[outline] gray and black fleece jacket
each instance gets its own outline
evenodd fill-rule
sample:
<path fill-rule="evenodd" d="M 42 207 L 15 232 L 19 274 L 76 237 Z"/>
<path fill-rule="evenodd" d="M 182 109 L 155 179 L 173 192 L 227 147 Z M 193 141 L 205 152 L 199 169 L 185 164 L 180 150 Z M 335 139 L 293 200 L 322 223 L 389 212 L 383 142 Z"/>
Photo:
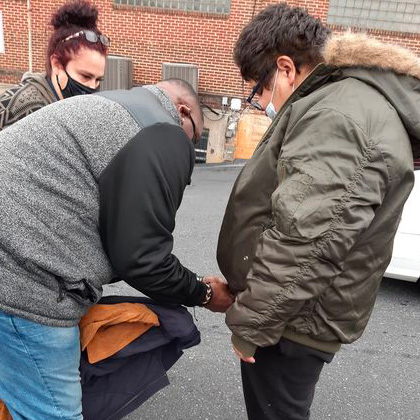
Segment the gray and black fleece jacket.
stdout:
<path fill-rule="evenodd" d="M 28 116 L 0 133 L 0 310 L 41 323 L 54 326 L 72 326 L 77 324 L 89 306 L 100 298 L 103 285 L 115 278 L 123 279 L 130 285 L 159 302 L 193 306 L 202 303 L 206 287 L 196 279 L 196 275 L 183 266 L 172 253 L 176 211 L 180 205 L 185 187 L 189 183 L 194 163 L 194 151 L 191 141 L 155 94 L 145 88 L 135 88 L 128 91 L 114 91 L 93 95 L 78 96 L 51 104 Z"/>

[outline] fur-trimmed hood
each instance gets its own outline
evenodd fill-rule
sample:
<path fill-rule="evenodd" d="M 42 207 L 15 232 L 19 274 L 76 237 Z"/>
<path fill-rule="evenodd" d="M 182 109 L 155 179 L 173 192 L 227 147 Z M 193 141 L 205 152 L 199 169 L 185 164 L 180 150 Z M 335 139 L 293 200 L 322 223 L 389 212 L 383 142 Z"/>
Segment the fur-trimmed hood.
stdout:
<path fill-rule="evenodd" d="M 343 78 L 352 77 L 371 85 L 383 95 L 397 111 L 411 139 L 413 153 L 416 158 L 420 157 L 420 58 L 409 50 L 395 45 L 382 42 L 372 38 L 364 34 L 347 32 L 339 35 L 333 35 L 327 42 L 323 53 L 326 66 L 340 67 Z"/>
<path fill-rule="evenodd" d="M 405 48 L 395 45 L 382 42 L 368 36 L 362 33 L 356 33 L 346 32 L 342 34 L 332 36 L 327 42 L 323 53 L 325 64 L 340 67 L 353 67 L 374 68 L 393 71 L 397 74 L 412 76 L 420 79 L 420 58 L 416 56 L 413 52 Z"/>

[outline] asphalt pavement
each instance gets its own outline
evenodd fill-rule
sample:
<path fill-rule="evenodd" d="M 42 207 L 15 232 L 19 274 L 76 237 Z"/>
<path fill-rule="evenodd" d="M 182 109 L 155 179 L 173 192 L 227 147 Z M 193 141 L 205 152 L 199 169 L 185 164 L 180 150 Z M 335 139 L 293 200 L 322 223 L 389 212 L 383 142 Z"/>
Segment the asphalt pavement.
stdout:
<path fill-rule="evenodd" d="M 311 415 L 311 420 L 419 420 L 420 413 L 420 285 L 393 280 L 384 279 L 371 319 L 363 336 L 357 342 L 342 348 L 331 363 L 324 368 L 317 389 Z M 168 373 L 171 384 L 151 398 L 133 413 L 125 418 L 128 420 L 246 420 L 238 361 L 231 351 L 229 329 L 225 326 L 223 315 L 211 313 L 205 309 L 197 308 L 194 313 L 203 339 L 200 345 L 188 350 Z M 216 261 L 216 244 L 225 206 L 232 186 L 241 169 L 240 165 L 200 166 L 194 170 L 192 184 L 186 190 L 183 202 L 177 216 L 174 253 L 184 265 L 201 275 L 210 274 L 220 274 Z M 137 294 L 135 290 L 121 282 L 105 288 L 106 294 Z"/>

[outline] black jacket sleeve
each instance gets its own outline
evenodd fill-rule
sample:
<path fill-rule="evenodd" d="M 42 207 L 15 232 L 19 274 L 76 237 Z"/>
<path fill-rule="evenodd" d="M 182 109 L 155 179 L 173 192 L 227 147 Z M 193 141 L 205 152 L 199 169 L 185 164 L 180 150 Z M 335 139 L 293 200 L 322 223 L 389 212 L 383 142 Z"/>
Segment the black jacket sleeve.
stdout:
<path fill-rule="evenodd" d="M 176 211 L 181 203 L 185 187 L 189 183 L 194 163 L 194 148 L 180 127 L 168 124 L 156 124 L 142 130 L 121 149 L 102 173 L 99 182 L 100 204 L 99 225 L 102 242 L 116 275 L 138 290 L 159 302 L 183 304 L 189 306 L 199 305 L 203 300 L 206 290 L 205 286 L 196 280 L 196 275 L 183 266 L 172 253 Z"/>

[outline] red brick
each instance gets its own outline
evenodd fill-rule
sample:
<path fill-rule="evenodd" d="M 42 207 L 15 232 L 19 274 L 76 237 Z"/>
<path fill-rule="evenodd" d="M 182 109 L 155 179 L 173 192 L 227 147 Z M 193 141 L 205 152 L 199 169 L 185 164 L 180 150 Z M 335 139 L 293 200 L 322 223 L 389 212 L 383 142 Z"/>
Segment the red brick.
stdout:
<path fill-rule="evenodd" d="M 212 15 L 203 13 L 159 10 L 152 8 L 135 8 L 128 6 L 114 6 L 112 0 L 94 0 L 100 11 L 99 28 L 111 38 L 110 54 L 123 55 L 133 59 L 133 75 L 135 84 L 154 83 L 161 78 L 162 62 L 180 62 L 197 64 L 200 70 L 199 91 L 204 97 L 225 96 L 243 96 L 242 83 L 239 73 L 232 60 L 232 48 L 243 26 L 260 10 L 273 2 L 269 1 L 241 0 L 231 0 L 231 15 Z M 0 83 L 16 82 L 28 66 L 28 37 L 26 1 L 20 0 L 8 0 L 2 2 L 3 21 L 5 44 L 5 54 L 0 54 Z M 32 10 L 33 54 L 34 71 L 43 71 L 45 49 L 51 30 L 48 25 L 52 12 L 64 2 L 61 0 L 31 0 Z M 371 31 L 374 37 L 412 49 L 415 53 L 420 54 L 420 35 L 391 32 Z M 300 6 L 326 22 L 329 2 L 325 0 L 291 0 L 288 4 Z M 334 31 L 341 32 L 344 28 L 332 27 Z"/>

